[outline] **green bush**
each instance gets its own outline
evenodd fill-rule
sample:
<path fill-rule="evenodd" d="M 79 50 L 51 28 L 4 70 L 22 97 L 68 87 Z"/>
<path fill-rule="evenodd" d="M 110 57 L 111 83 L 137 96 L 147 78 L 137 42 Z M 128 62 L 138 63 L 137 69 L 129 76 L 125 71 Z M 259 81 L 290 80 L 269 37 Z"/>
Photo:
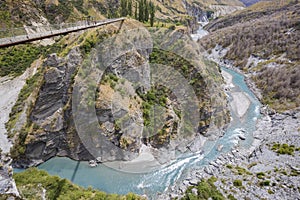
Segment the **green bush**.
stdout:
<path fill-rule="evenodd" d="M 186 200 L 205 200 L 210 198 L 214 200 L 223 200 L 226 198 L 221 194 L 220 190 L 219 192 L 214 184 L 214 183 L 217 179 L 214 177 L 212 177 L 207 180 L 204 180 L 204 179 L 200 182 L 199 182 L 197 186 L 193 186 L 189 187 L 185 193 L 185 196 L 181 199 Z M 197 195 L 193 194 L 192 191 L 193 188 L 197 188 Z"/>
<path fill-rule="evenodd" d="M 143 113 L 144 125 L 149 125 L 151 121 L 150 118 L 150 114 L 152 106 L 153 106 L 156 104 L 157 104 L 163 107 L 166 107 L 167 98 L 170 93 L 170 90 L 164 87 L 160 86 L 154 86 L 156 87 L 151 87 L 151 88 L 147 93 L 143 94 L 141 92 L 137 92 L 139 95 L 143 100 L 142 106 L 143 110 Z"/>
<path fill-rule="evenodd" d="M 270 188 L 268 191 L 269 194 L 274 194 L 274 193 Z"/>
<path fill-rule="evenodd" d="M 280 154 L 294 155 L 294 153 L 297 148 L 296 149 L 294 145 L 282 144 L 276 143 L 271 147 L 271 151 L 272 150 L 277 153 Z"/>
<path fill-rule="evenodd" d="M 240 175 L 245 175 L 243 174 L 252 175 L 252 173 L 248 171 L 244 168 L 237 166 L 234 168 L 237 170 L 237 174 Z"/>
<path fill-rule="evenodd" d="M 266 181 L 259 182 L 259 186 L 263 186 L 261 187 L 266 186 L 270 186 L 271 184 L 270 185 L 270 180 L 264 180 Z"/>
<path fill-rule="evenodd" d="M 265 174 L 262 172 L 260 172 L 256 174 L 257 178 L 262 179 L 264 178 Z"/>
<path fill-rule="evenodd" d="M 229 164 L 225 166 L 229 169 L 232 169 L 233 168 L 232 165 Z"/>
<path fill-rule="evenodd" d="M 241 187 L 242 185 L 242 181 L 238 179 L 233 181 L 233 185 L 237 187 Z"/>

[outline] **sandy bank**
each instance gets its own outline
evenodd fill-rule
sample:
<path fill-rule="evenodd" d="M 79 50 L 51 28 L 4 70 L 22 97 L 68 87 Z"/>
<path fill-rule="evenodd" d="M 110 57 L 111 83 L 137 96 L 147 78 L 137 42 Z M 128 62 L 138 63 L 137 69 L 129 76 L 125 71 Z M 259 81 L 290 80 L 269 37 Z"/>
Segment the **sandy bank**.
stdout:
<path fill-rule="evenodd" d="M 244 116 L 248 109 L 251 103 L 247 95 L 243 92 L 231 92 L 232 100 L 230 103 L 230 105 L 232 109 L 236 114 L 240 118 Z M 234 88 L 234 85 L 232 81 L 233 79 L 232 75 L 227 72 L 223 70 L 222 71 L 222 75 L 224 79 L 226 84 L 225 89 L 229 89 Z"/>
<path fill-rule="evenodd" d="M 140 152 L 138 157 L 130 161 L 118 161 L 103 163 L 107 166 L 115 169 L 118 170 L 131 173 L 146 173 L 154 170 L 161 166 L 161 165 L 155 158 L 151 152 L 151 149 L 145 145 L 142 145 Z"/>
<path fill-rule="evenodd" d="M 233 99 L 231 103 L 230 104 L 233 110 L 240 118 L 244 116 L 248 109 L 250 105 L 250 101 L 246 94 L 243 92 L 234 92 L 230 95 L 232 95 Z"/>

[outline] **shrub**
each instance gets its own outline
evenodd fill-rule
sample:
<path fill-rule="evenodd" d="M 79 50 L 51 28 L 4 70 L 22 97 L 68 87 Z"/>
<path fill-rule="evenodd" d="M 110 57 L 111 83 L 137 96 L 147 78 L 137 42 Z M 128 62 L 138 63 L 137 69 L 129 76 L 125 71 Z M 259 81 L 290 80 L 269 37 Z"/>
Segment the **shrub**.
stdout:
<path fill-rule="evenodd" d="M 241 187 L 242 185 L 242 181 L 238 179 L 237 179 L 233 181 L 233 185 L 237 187 Z"/>
<path fill-rule="evenodd" d="M 270 186 L 270 180 L 264 180 L 266 181 L 259 182 L 259 186 L 263 186 L 261 187 L 266 186 Z"/>
<path fill-rule="evenodd" d="M 268 191 L 269 194 L 274 194 L 274 193 L 270 188 Z"/>
<path fill-rule="evenodd" d="M 295 149 L 296 149 L 294 145 L 282 144 L 277 143 L 273 144 L 273 145 L 271 149 L 272 150 L 279 154 L 281 154 L 294 155 Z"/>
<path fill-rule="evenodd" d="M 225 166 L 229 169 L 232 169 L 233 168 L 232 165 L 229 164 Z"/>
<path fill-rule="evenodd" d="M 260 172 L 256 174 L 257 178 L 262 179 L 264 178 L 265 174 L 262 172 Z"/>
<path fill-rule="evenodd" d="M 212 198 L 210 199 L 217 200 L 224 200 L 225 198 L 221 193 L 221 192 L 217 190 L 216 186 L 214 184 L 215 181 L 217 180 L 216 177 L 212 177 L 207 180 L 203 180 L 200 182 L 199 182 L 197 186 L 193 186 L 189 187 L 185 193 L 185 196 L 181 199 L 185 200 L 198 199 L 202 200 Z M 197 188 L 197 195 L 194 194 L 190 191 L 194 188 Z"/>

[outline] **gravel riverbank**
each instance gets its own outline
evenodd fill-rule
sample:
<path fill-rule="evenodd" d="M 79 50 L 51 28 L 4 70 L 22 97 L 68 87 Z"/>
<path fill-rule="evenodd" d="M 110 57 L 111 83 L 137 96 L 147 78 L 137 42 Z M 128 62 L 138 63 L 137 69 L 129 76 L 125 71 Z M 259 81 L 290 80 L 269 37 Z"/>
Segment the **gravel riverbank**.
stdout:
<path fill-rule="evenodd" d="M 185 179 L 173 185 L 164 193 L 159 196 L 159 199 L 172 199 L 177 198 L 179 199 L 183 197 L 188 187 L 197 185 L 203 179 L 207 179 L 213 176 L 217 178 L 215 184 L 220 192 L 226 197 L 230 194 L 237 199 L 300 199 L 300 182 L 299 178 L 300 174 L 300 161 L 299 157 L 300 137 L 300 108 L 280 114 L 273 111 L 266 106 L 263 106 L 260 111 L 263 116 L 257 121 L 256 130 L 253 134 L 254 139 L 250 148 L 241 148 L 237 146 L 229 152 L 222 154 L 216 159 L 203 168 L 193 169 L 188 171 Z M 220 59 L 226 50 L 218 49 L 220 50 L 213 50 L 213 54 L 206 56 L 220 65 L 232 69 L 233 68 L 229 61 L 225 61 Z M 248 86 L 258 99 L 262 99 L 259 91 L 247 76 L 244 76 Z M 224 78 L 227 83 L 225 88 L 228 92 L 232 86 L 232 78 L 225 73 L 223 73 Z M 236 102 L 232 102 L 232 107 L 240 102 L 243 110 L 247 107 L 242 100 L 242 98 L 236 98 Z M 283 146 L 291 150 L 291 155 L 284 153 L 278 153 Z M 241 106 L 232 109 L 241 116 L 242 111 L 235 110 Z M 192 190 L 193 194 L 197 194 L 197 190 Z M 276 149 L 276 144 L 279 149 Z"/>

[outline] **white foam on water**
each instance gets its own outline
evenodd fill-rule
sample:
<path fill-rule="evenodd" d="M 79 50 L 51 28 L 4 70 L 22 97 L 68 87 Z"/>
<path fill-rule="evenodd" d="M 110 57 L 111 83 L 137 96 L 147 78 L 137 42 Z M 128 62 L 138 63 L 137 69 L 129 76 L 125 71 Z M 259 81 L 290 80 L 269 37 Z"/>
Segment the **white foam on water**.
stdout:
<path fill-rule="evenodd" d="M 260 111 L 259 106 L 256 106 L 255 109 L 255 113 L 259 114 Z"/>

